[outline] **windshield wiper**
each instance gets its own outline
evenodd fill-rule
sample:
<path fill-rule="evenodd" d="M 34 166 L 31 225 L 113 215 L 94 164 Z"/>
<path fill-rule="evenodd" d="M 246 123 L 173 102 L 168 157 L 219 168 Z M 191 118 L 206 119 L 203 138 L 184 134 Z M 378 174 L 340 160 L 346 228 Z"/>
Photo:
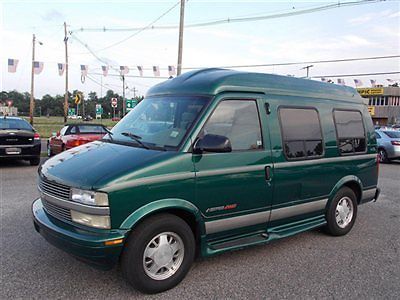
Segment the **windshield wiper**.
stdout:
<path fill-rule="evenodd" d="M 149 149 L 149 147 L 144 144 L 141 140 L 142 137 L 141 137 L 130 132 L 123 132 L 120 134 L 128 137 L 134 140 L 135 141 L 144 148 L 147 149 Z"/>

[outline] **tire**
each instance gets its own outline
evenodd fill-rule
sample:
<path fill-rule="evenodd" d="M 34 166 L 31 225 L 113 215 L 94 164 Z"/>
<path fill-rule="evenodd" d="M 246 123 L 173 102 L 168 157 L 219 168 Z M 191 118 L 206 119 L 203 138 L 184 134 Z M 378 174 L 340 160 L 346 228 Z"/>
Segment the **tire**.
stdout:
<path fill-rule="evenodd" d="M 35 166 L 39 165 L 40 163 L 40 156 L 30 159 L 30 165 Z"/>
<path fill-rule="evenodd" d="M 387 152 L 386 153 L 385 149 L 381 148 L 378 151 L 378 155 L 380 163 L 389 163 L 390 161 L 388 157 Z"/>
<path fill-rule="evenodd" d="M 325 230 L 330 234 L 334 236 L 341 236 L 347 234 L 352 228 L 355 222 L 357 214 L 357 203 L 356 196 L 353 190 L 347 187 L 342 187 L 337 193 L 331 202 L 327 210 L 326 214 L 327 224 Z"/>
<path fill-rule="evenodd" d="M 164 213 L 151 216 L 146 219 L 135 228 L 130 235 L 127 241 L 121 257 L 121 268 L 124 276 L 129 283 L 136 289 L 142 292 L 151 294 L 161 292 L 172 288 L 182 281 L 190 269 L 194 259 L 195 253 L 195 240 L 191 229 L 184 220 L 171 214 Z"/>

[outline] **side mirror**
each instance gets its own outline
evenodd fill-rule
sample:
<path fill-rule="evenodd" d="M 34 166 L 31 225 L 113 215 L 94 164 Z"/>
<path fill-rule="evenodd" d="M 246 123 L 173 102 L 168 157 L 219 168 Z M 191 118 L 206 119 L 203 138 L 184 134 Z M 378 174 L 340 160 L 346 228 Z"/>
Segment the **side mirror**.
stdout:
<path fill-rule="evenodd" d="M 207 134 L 203 137 L 198 139 L 195 144 L 193 148 L 193 153 L 198 154 L 205 152 L 224 153 L 233 151 L 232 150 L 232 149 L 230 141 L 227 137 L 219 135 Z"/>

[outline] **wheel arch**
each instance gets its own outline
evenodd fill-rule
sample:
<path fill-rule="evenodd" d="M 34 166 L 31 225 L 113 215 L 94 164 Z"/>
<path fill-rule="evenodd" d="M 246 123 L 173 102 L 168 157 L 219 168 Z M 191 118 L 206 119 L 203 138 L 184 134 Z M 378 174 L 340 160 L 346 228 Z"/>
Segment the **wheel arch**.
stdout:
<path fill-rule="evenodd" d="M 338 191 L 343 187 L 348 187 L 353 190 L 357 198 L 357 203 L 360 204 L 362 197 L 363 186 L 362 182 L 358 177 L 353 175 L 349 175 L 342 178 L 338 181 L 331 191 L 329 195 L 327 206 L 328 207 Z"/>
<path fill-rule="evenodd" d="M 169 213 L 175 215 L 180 218 L 184 220 L 189 226 L 192 230 L 196 241 L 205 233 L 205 227 L 203 219 L 200 211 L 197 207 L 187 200 L 179 199 L 171 198 L 173 199 L 165 199 L 154 201 L 138 209 L 128 216 L 123 222 L 120 227 L 122 229 L 126 229 L 130 230 L 133 229 L 140 223 L 148 217 L 160 213 Z"/>

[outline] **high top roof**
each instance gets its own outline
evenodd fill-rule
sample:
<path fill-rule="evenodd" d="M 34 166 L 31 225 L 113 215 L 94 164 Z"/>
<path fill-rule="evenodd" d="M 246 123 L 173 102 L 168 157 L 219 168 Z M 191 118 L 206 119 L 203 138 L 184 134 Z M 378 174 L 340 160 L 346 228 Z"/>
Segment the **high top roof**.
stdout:
<path fill-rule="evenodd" d="M 148 91 L 147 96 L 162 95 L 215 95 L 222 92 L 237 91 L 263 93 L 267 94 L 294 95 L 306 97 L 332 99 L 345 101 L 349 102 L 364 103 L 361 97 L 354 88 L 316 81 L 307 79 L 303 79 L 287 76 L 268 74 L 236 71 L 226 69 L 210 68 L 185 73 L 173 79 L 170 79 L 154 86 Z"/>

